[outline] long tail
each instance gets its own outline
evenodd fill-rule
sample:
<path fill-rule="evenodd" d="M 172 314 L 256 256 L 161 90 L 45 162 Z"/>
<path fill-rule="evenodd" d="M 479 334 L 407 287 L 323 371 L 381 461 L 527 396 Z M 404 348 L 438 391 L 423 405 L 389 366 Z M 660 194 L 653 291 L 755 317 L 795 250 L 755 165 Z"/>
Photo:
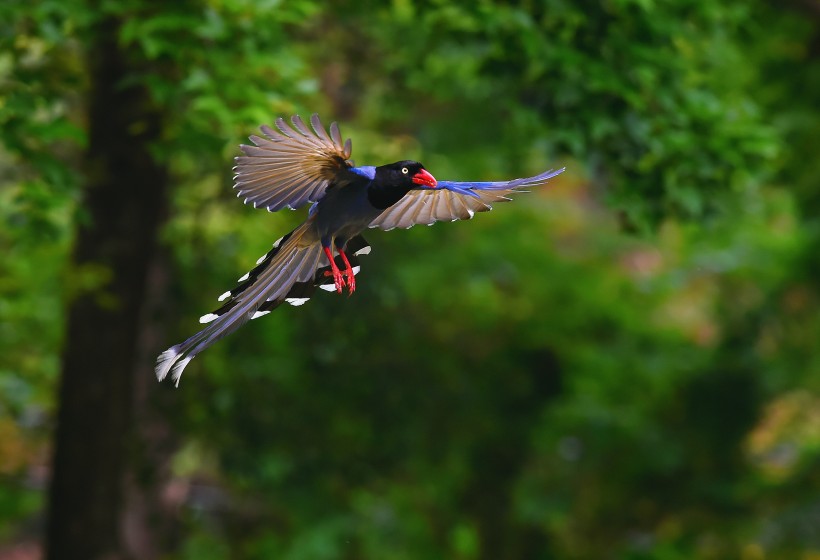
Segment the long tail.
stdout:
<path fill-rule="evenodd" d="M 256 267 L 240 279 L 237 287 L 223 294 L 219 299 L 226 302 L 221 308 L 202 317 L 199 322 L 210 324 L 202 330 L 181 343 L 170 348 L 158 356 L 155 368 L 157 377 L 161 382 L 169 373 L 177 386 L 183 370 L 194 357 L 220 339 L 235 331 L 251 319 L 264 315 L 283 302 L 299 305 L 305 302 L 315 288 L 328 282 L 321 271 L 328 264 L 318 239 L 313 239 L 309 220 L 275 243 L 272 250 L 259 260 Z"/>

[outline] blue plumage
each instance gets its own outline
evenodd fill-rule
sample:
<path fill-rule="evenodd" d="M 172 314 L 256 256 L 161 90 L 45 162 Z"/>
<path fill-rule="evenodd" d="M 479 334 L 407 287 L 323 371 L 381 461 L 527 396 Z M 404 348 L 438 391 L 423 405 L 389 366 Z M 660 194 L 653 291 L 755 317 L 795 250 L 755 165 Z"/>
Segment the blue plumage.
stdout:
<path fill-rule="evenodd" d="M 376 166 L 364 166 L 360 167 L 356 167 L 350 168 L 350 171 L 356 174 L 369 179 L 372 180 L 375 178 L 376 170 Z"/>

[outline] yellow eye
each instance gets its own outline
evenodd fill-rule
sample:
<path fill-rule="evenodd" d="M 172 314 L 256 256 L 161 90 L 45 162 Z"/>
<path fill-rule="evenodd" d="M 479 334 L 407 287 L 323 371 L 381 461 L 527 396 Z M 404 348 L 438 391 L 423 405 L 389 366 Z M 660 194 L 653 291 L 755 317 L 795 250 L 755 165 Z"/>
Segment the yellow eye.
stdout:
<path fill-rule="evenodd" d="M 406 175 L 407 173 L 408 175 L 408 168 L 405 167 L 401 169 L 401 172 Z"/>

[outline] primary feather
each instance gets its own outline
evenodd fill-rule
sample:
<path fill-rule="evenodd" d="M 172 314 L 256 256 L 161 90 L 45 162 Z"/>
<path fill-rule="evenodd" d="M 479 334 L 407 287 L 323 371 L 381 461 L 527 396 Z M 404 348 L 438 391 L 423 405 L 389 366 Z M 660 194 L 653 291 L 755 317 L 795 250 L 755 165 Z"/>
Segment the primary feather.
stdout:
<path fill-rule="evenodd" d="M 267 126 L 259 127 L 264 137 L 254 135 L 250 137 L 253 146 L 243 145 L 239 146 L 246 156 L 235 157 L 235 188 L 238 196 L 246 202 L 273 212 L 284 208 L 296 209 L 309 202 L 318 202 L 336 176 L 351 166 L 347 162 L 351 154 L 352 146 L 349 138 L 343 145 L 337 123 L 331 123 L 329 136 L 315 113 L 311 118 L 312 132 L 297 115 L 291 118 L 293 129 L 281 118 L 276 120 L 277 130 Z"/>
<path fill-rule="evenodd" d="M 395 228 L 408 228 L 418 224 L 430 225 L 437 221 L 452 221 L 472 218 L 475 213 L 488 211 L 493 208 L 492 203 L 510 201 L 509 196 L 530 187 L 540 185 L 564 171 L 564 168 L 557 170 L 550 170 L 536 176 L 508 181 L 486 182 L 466 182 L 438 181 L 438 188 L 434 190 L 418 190 L 408 192 L 403 199 L 386 210 L 373 221 L 369 227 L 387 230 Z"/>

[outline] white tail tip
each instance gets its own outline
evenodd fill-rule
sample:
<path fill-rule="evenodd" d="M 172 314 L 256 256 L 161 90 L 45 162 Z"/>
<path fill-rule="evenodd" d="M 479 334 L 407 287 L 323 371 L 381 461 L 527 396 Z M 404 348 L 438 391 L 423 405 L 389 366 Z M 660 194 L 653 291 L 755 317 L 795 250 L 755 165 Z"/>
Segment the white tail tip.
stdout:
<path fill-rule="evenodd" d="M 163 352 L 159 356 L 156 363 L 155 371 L 158 381 L 162 381 L 168 374 L 171 368 L 174 364 L 179 354 L 178 346 L 174 346 Z"/>
<path fill-rule="evenodd" d="M 187 356 L 180 360 L 179 344 L 168 349 L 159 355 L 155 368 L 155 371 L 158 381 L 163 381 L 170 373 L 172 379 L 177 387 L 178 387 L 181 376 L 184 369 L 194 356 Z"/>

